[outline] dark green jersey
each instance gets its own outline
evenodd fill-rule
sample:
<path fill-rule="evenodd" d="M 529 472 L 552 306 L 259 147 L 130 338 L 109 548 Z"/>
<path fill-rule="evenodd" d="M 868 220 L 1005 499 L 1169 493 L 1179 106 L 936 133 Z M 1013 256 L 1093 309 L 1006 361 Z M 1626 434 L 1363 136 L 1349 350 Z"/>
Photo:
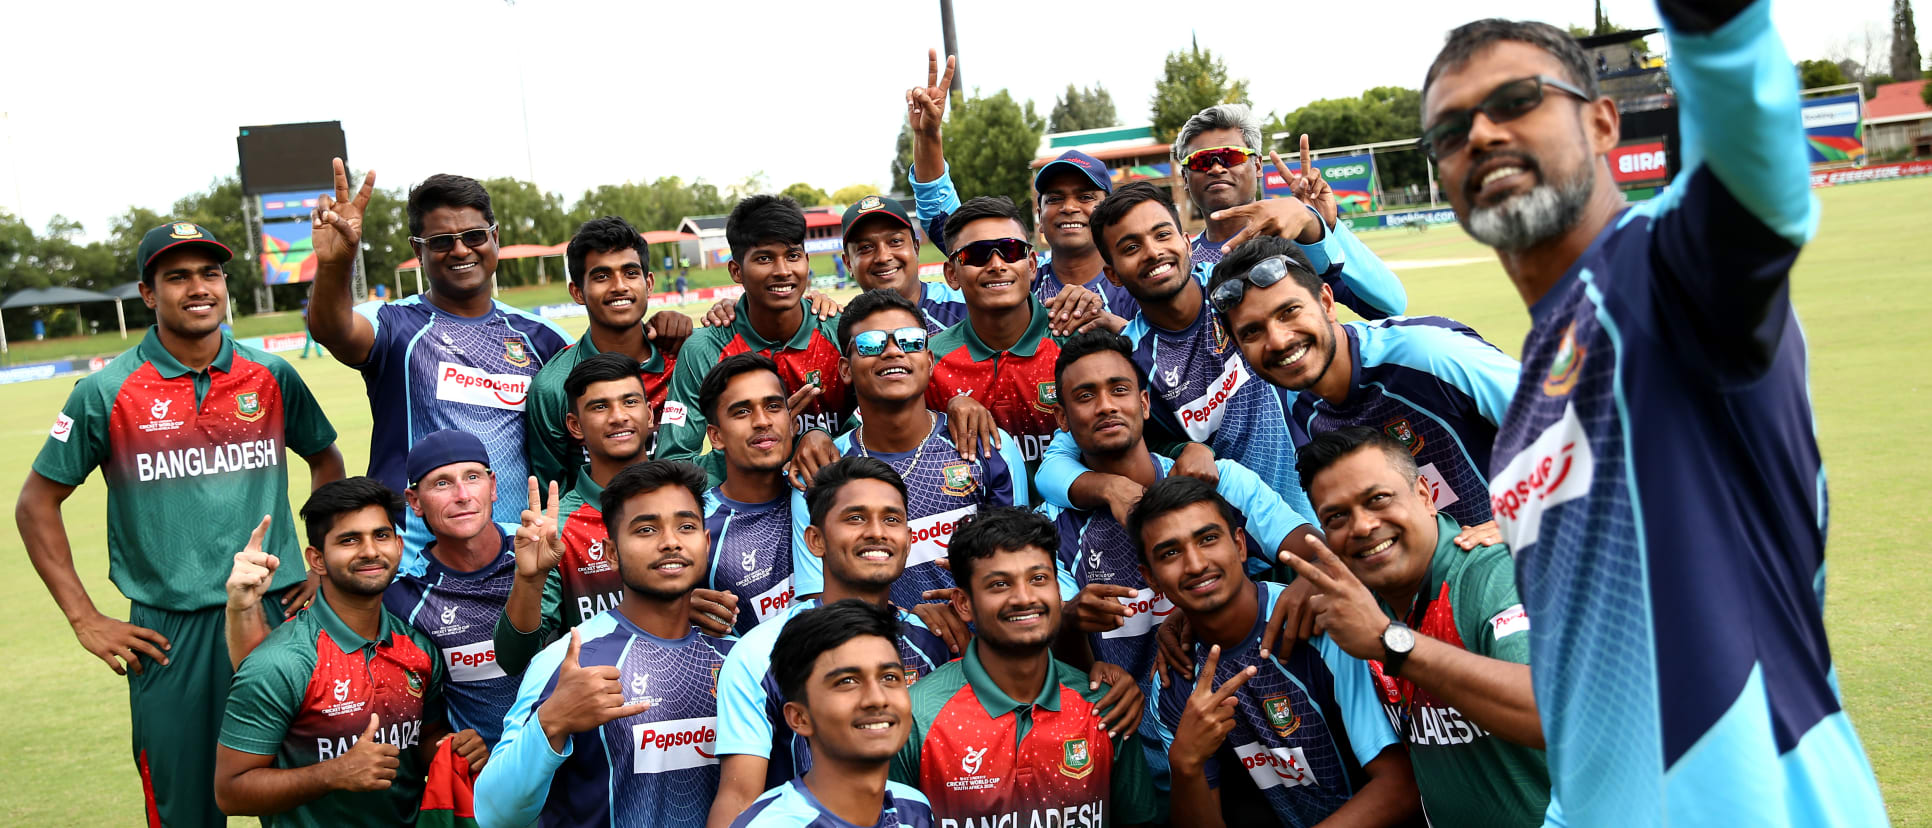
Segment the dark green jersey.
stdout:
<path fill-rule="evenodd" d="M 399 747 L 400 766 L 391 789 L 372 792 L 333 792 L 282 814 L 263 818 L 266 826 L 412 825 L 421 800 L 427 761 L 421 748 L 425 723 L 440 725 L 444 720 L 441 691 L 445 673 L 428 636 L 384 609 L 379 633 L 374 641 L 360 637 L 339 618 L 321 594 L 310 608 L 279 627 L 243 661 L 232 682 L 220 737 L 221 746 L 250 754 L 275 756 L 275 768 L 292 769 L 326 762 L 348 752 L 368 726 L 372 714 L 380 717 L 376 740 Z"/>
<path fill-rule="evenodd" d="M 531 473 L 544 483 L 555 481 L 563 488 L 568 488 L 585 462 L 582 445 L 569 435 L 564 418 L 570 407 L 564 385 L 569 373 L 580 363 L 600 353 L 587 331 L 575 344 L 554 356 L 534 376 L 524 409 L 526 446 Z M 647 339 L 649 356 L 637 366 L 652 412 L 662 411 L 676 357 L 658 351 Z"/>
<path fill-rule="evenodd" d="M 218 356 L 207 370 L 190 371 L 166 350 L 152 326 L 142 342 L 76 384 L 33 465 L 33 471 L 57 483 L 77 487 L 98 466 L 108 486 L 109 577 L 128 599 L 159 608 L 184 612 L 222 606 L 225 602 L 224 583 L 235 553 L 242 549 L 263 515 L 274 516 L 263 550 L 286 562 L 299 561 L 302 553 L 288 501 L 286 451 L 305 457 L 330 447 L 337 435 L 301 378 L 281 358 L 237 344 L 224 332 Z M 303 579 L 302 566 L 281 566 L 270 589 L 282 589 Z"/>
<path fill-rule="evenodd" d="M 1461 712 L 1405 679 L 1386 677 L 1379 662 L 1369 662 L 1386 710 L 1407 744 L 1427 816 L 1435 826 L 1531 826 L 1543 824 L 1552 786 L 1544 752 L 1507 742 L 1466 719 Z M 1452 541 L 1461 528 L 1444 512 L 1437 517 L 1439 538 L 1429 572 L 1405 621 L 1418 632 L 1483 656 L 1517 664 L 1529 663 L 1529 621 L 1517 592 L 1513 559 L 1504 545 L 1481 546 L 1465 552 Z M 1398 616 L 1385 605 L 1391 619 Z"/>

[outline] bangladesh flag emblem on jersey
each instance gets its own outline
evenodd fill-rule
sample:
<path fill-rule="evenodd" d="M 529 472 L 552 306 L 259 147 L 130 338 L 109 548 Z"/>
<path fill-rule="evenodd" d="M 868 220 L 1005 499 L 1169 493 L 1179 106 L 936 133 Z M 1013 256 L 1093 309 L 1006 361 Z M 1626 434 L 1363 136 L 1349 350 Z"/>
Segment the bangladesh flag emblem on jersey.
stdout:
<path fill-rule="evenodd" d="M 1577 343 L 1575 337 L 1575 324 L 1573 321 L 1564 331 L 1546 377 L 1543 383 L 1543 391 L 1550 396 L 1559 396 L 1569 393 L 1576 384 L 1582 363 L 1586 355 L 1586 350 Z"/>
<path fill-rule="evenodd" d="M 809 370 L 806 375 L 806 383 L 815 386 L 821 385 L 821 370 Z"/>
<path fill-rule="evenodd" d="M 1057 383 L 1049 381 L 1038 384 L 1036 394 L 1036 407 L 1043 411 L 1050 411 L 1058 404 Z"/>
<path fill-rule="evenodd" d="M 1286 695 L 1263 698 L 1262 706 L 1271 726 L 1279 736 L 1286 737 L 1299 728 L 1299 720 L 1293 710 L 1291 699 Z"/>
<path fill-rule="evenodd" d="M 1385 425 L 1384 430 L 1387 435 L 1397 441 L 1410 450 L 1412 455 L 1419 454 L 1423 446 L 1424 440 L 1413 428 L 1407 419 L 1400 419 Z"/>
<path fill-rule="evenodd" d="M 1063 744 L 1063 759 L 1060 769 L 1062 774 L 1075 779 L 1084 778 L 1092 772 L 1092 759 L 1087 740 L 1085 737 L 1066 740 Z"/>
<path fill-rule="evenodd" d="M 236 395 L 236 414 L 237 418 L 247 422 L 253 422 L 259 420 L 264 415 L 257 392 L 247 392 Z"/>
<path fill-rule="evenodd" d="M 520 367 L 527 366 L 530 360 L 523 341 L 519 339 L 505 341 L 505 361 Z"/>
<path fill-rule="evenodd" d="M 962 462 L 948 465 L 943 468 L 943 492 L 948 495 L 955 496 L 965 496 L 970 494 L 976 489 L 976 484 L 971 475 L 971 468 L 969 464 Z"/>
<path fill-rule="evenodd" d="M 420 698 L 423 694 L 423 684 L 421 678 L 417 672 L 406 668 L 404 672 L 407 680 L 408 692 L 413 696 Z"/>

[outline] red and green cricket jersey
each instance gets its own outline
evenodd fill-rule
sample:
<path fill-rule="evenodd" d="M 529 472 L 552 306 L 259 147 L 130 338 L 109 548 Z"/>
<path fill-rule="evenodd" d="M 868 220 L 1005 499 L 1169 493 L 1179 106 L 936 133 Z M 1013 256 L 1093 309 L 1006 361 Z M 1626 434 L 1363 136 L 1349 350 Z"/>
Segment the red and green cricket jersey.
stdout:
<path fill-rule="evenodd" d="M 579 468 L 575 486 L 559 500 L 559 516 L 564 552 L 558 567 L 548 573 L 541 602 L 541 622 L 538 629 L 527 633 L 515 629 L 505 613 L 498 619 L 493 638 L 499 666 L 512 676 L 521 673 L 544 646 L 592 617 L 618 606 L 623 598 L 623 585 L 599 506 L 604 488 L 592 478 L 589 465 Z"/>
<path fill-rule="evenodd" d="M 586 464 L 581 443 L 570 436 L 564 418 L 570 407 L 564 384 L 570 372 L 585 360 L 600 354 L 587 331 L 579 341 L 550 359 L 532 378 L 524 410 L 526 450 L 530 461 L 530 473 L 538 477 L 541 483 L 558 482 L 560 486 L 568 486 L 575 480 L 578 470 Z M 662 352 L 647 340 L 648 359 L 638 364 L 638 373 L 652 411 L 662 411 L 669 388 L 669 378 L 675 364 L 675 355 Z"/>
<path fill-rule="evenodd" d="M 1510 743 L 1484 730 L 1453 707 L 1408 680 L 1385 676 L 1378 661 L 1368 662 L 1387 714 L 1406 742 L 1427 815 L 1434 825 L 1541 826 L 1550 800 L 1551 782 L 1544 751 Z M 1517 591 L 1514 562 L 1505 545 L 1480 546 L 1466 552 L 1452 542 L 1460 530 L 1459 523 L 1445 511 L 1438 515 L 1438 541 L 1427 576 L 1405 621 L 1417 632 L 1482 656 L 1516 664 L 1528 664 L 1530 622 Z M 1384 610 L 1393 618 L 1398 617 L 1385 603 Z"/>
<path fill-rule="evenodd" d="M 773 359 L 788 390 L 795 391 L 813 383 L 823 392 L 797 416 L 797 433 L 818 429 L 834 434 L 842 430 L 843 420 L 852 410 L 853 400 L 839 372 L 840 349 L 836 341 L 838 317 L 820 320 L 812 312 L 809 303 L 801 303 L 802 319 L 791 338 L 780 341 L 766 340 L 752 327 L 745 299 L 737 301 L 735 321 L 729 326 L 698 329 L 681 347 L 660 419 L 657 447 L 654 454 L 657 459 L 694 460 L 704 447 L 706 416 L 697 406 L 702 379 L 725 357 L 753 351 Z M 707 468 L 714 486 L 721 483 L 722 464 Z"/>
<path fill-rule="evenodd" d="M 59 484 L 78 487 L 97 466 L 108 486 L 108 544 L 111 581 L 131 600 L 161 609 L 185 612 L 221 606 L 225 603 L 224 583 L 235 553 L 243 548 L 263 515 L 274 516 L 263 550 L 285 561 L 299 561 L 304 546 L 297 540 L 288 498 L 285 449 L 303 457 L 329 448 L 337 435 L 299 375 L 283 359 L 237 344 L 224 332 L 217 357 L 207 370 L 192 372 L 165 349 L 152 326 L 142 342 L 76 384 L 33 465 L 33 471 Z M 303 579 L 303 567 L 286 565 L 277 571 L 270 590 L 282 589 Z"/>
<path fill-rule="evenodd" d="M 1107 689 L 1090 690 L 1087 674 L 1054 659 L 1039 696 L 1027 702 L 1014 701 L 997 686 L 978 659 L 976 640 L 962 657 L 935 670 L 911 688 L 913 723 L 908 742 L 892 760 L 891 779 L 919 788 L 929 798 L 936 825 L 1010 825 L 1103 826 L 1145 823 L 1155 819 L 1154 791 L 1143 750 L 1136 734 L 1110 740 L 1094 706 Z"/>
<path fill-rule="evenodd" d="M 930 351 L 938 356 L 926 394 L 928 407 L 942 412 L 955 396 L 969 395 L 990 410 L 1000 428 L 1019 441 L 1029 480 L 1038 467 L 1044 449 L 1057 427 L 1053 414 L 1058 401 L 1053 369 L 1060 350 L 1058 340 L 1049 334 L 1047 309 L 1036 299 L 1030 299 L 1030 323 L 1016 344 L 1005 350 L 996 350 L 982 343 L 968 318 L 936 335 L 931 342 Z"/>
<path fill-rule="evenodd" d="M 421 750 L 425 723 L 439 727 L 443 721 L 441 691 L 444 674 L 428 636 L 384 609 L 379 632 L 373 641 L 359 635 L 337 616 L 324 596 L 319 594 L 311 607 L 275 629 L 242 663 L 232 681 L 220 736 L 221 746 L 250 754 L 275 756 L 275 768 L 290 769 L 319 764 L 345 754 L 364 734 L 372 714 L 380 717 L 375 739 L 399 748 L 397 775 L 390 789 L 372 792 L 334 792 L 262 821 L 266 826 L 413 825 L 421 801 L 427 762 Z"/>

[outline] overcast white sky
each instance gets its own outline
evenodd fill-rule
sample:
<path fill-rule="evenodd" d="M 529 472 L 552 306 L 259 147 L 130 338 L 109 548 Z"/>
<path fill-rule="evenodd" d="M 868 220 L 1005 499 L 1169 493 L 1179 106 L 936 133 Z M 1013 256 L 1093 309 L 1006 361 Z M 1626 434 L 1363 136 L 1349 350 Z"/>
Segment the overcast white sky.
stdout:
<path fill-rule="evenodd" d="M 828 191 L 857 182 L 885 188 L 906 87 L 924 81 L 925 49 L 942 45 L 937 0 L 852 0 L 848 2 L 601 2 L 570 0 L 344 0 L 303 3 L 222 2 L 8 3 L 0 75 L 0 204 L 40 230 L 55 213 L 83 221 L 89 238 L 105 235 L 109 217 L 134 204 L 159 209 L 235 169 L 237 126 L 340 119 L 355 166 L 376 168 L 381 186 L 403 186 L 436 172 L 527 177 L 572 201 L 597 184 L 679 175 L 728 186 L 761 169 L 776 187 L 803 180 Z M 1146 123 L 1148 99 L 1167 52 L 1185 46 L 1192 32 L 1248 82 L 1258 109 L 1282 111 L 1378 85 L 1416 85 L 1449 28 L 1478 16 L 1534 17 L 1561 24 L 1590 22 L 1590 0 L 1490 0 L 1481 4 L 1407 0 L 1361 3 L 1041 3 L 1022 0 L 956 0 L 963 76 L 986 93 L 1004 87 L 1047 112 L 1066 83 L 1106 85 L 1125 123 Z M 1889 32 L 1889 0 L 1780 0 L 1773 12 L 1795 58 L 1825 56 L 1873 23 Z M 1642 0 L 1609 0 L 1612 20 L 1631 28 L 1656 25 L 1654 8 Z M 528 94 L 529 165 L 517 79 L 520 60 Z"/>

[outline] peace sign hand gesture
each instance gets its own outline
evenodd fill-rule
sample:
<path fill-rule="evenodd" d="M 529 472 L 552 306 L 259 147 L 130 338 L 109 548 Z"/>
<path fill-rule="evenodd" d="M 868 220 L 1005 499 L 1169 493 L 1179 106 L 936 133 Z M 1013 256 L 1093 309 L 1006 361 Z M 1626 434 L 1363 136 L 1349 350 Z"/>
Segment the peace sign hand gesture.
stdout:
<path fill-rule="evenodd" d="M 1278 155 L 1271 151 L 1270 157 L 1277 170 L 1283 173 L 1289 181 L 1294 197 L 1317 210 L 1327 228 L 1333 229 L 1338 219 L 1339 207 L 1331 187 L 1325 179 L 1320 169 L 1313 165 L 1308 134 L 1304 133 L 1299 138 L 1300 170 L 1291 173 L 1282 164 Z"/>
<path fill-rule="evenodd" d="M 1360 659 L 1380 659 L 1385 655 L 1380 636 L 1391 622 L 1372 594 L 1323 541 L 1311 535 L 1307 538 L 1312 560 L 1289 554 L 1279 556 L 1318 593 L 1308 601 L 1308 609 L 1315 613 L 1316 628 L 1350 655 Z"/>
<path fill-rule="evenodd" d="M 940 72 L 937 51 L 929 48 L 929 62 L 927 84 L 922 87 L 914 87 L 907 92 L 906 99 L 911 127 L 914 133 L 937 137 L 943 121 L 956 66 L 956 56 L 947 56 L 943 77 Z"/>
<path fill-rule="evenodd" d="M 521 524 L 516 532 L 513 543 L 518 577 L 533 579 L 544 575 L 559 566 L 565 549 L 560 534 L 558 484 L 553 481 L 548 485 L 549 507 L 545 510 L 539 497 L 539 485 L 536 477 L 531 475 L 528 479 L 528 507 L 520 515 Z"/>
<path fill-rule="evenodd" d="M 347 173 L 343 159 L 336 157 L 333 161 L 334 197 L 324 194 L 311 217 L 314 250 L 320 266 L 333 267 L 347 267 L 353 260 L 361 240 L 364 214 L 373 192 L 375 171 L 368 171 L 360 189 L 352 199 L 349 195 Z"/>
<path fill-rule="evenodd" d="M 1178 772 L 1198 772 L 1219 748 L 1235 725 L 1234 713 L 1239 702 L 1234 696 L 1258 670 L 1252 664 L 1237 673 L 1215 690 L 1211 684 L 1219 665 L 1221 650 L 1218 645 L 1211 648 L 1205 664 L 1197 673 L 1193 690 L 1188 699 L 1169 751 L 1170 764 Z"/>

